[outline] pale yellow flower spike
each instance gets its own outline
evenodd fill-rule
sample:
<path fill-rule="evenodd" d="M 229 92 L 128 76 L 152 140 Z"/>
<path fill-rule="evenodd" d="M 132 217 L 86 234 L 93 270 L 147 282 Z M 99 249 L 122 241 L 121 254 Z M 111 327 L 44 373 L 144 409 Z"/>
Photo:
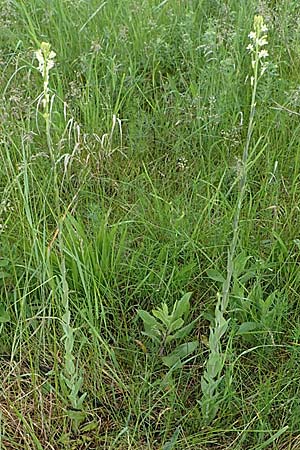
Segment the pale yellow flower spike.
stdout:
<path fill-rule="evenodd" d="M 268 51 L 264 47 L 268 44 L 267 35 L 267 28 L 264 23 L 263 16 L 255 16 L 253 25 L 254 31 L 251 31 L 248 35 L 250 42 L 246 48 L 251 55 L 251 62 L 252 68 L 257 75 L 258 71 L 260 65 L 260 76 L 263 75 L 267 68 L 268 64 L 265 60 L 268 56 Z M 255 85 L 254 84 L 254 77 L 251 77 L 251 86 Z"/>

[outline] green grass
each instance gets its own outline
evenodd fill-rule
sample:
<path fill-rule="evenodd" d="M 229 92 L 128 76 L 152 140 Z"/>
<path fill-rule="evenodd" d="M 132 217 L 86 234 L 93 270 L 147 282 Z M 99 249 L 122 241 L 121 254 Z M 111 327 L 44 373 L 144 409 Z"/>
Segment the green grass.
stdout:
<path fill-rule="evenodd" d="M 0 354 L 1 376 L 0 409 L 0 449 L 18 449 L 207 450 L 214 449 L 257 450 L 268 449 L 295 450 L 300 447 L 300 383 L 299 262 L 300 74 L 299 8 L 297 0 L 239 2 L 235 0 L 125 0 L 121 2 L 92 0 L 0 0 L 0 228 Z M 212 270 L 226 276 L 227 252 L 231 242 L 241 160 L 247 136 L 251 98 L 251 59 L 246 49 L 256 13 L 263 15 L 268 28 L 269 69 L 259 82 L 244 201 L 242 206 L 237 253 L 247 259 L 242 270 L 235 266 L 226 318 L 231 320 L 221 345 L 226 355 L 219 408 L 215 419 L 207 425 L 201 414 L 201 380 L 209 354 L 208 340 L 220 282 L 211 278 Z M 143 324 L 136 313 L 139 308 L 150 312 L 165 302 L 170 308 L 186 293 L 192 291 L 190 321 L 199 318 L 189 340 L 200 340 L 198 349 L 170 379 L 154 344 L 142 334 Z M 51 162 L 40 95 L 43 91 L 43 82 L 34 53 L 44 41 L 56 52 L 55 65 L 50 71 L 51 119 L 51 147 L 56 163 Z M 74 336 L 71 352 L 77 377 L 82 376 L 84 421 L 74 427 L 68 388 L 61 383 L 61 374 L 66 372 L 66 346 Z M 250 321 L 258 326 L 245 334 L 239 326 Z M 70 331 L 64 331 L 66 309 L 70 312 Z M 62 231 L 55 235 L 59 223 Z"/>

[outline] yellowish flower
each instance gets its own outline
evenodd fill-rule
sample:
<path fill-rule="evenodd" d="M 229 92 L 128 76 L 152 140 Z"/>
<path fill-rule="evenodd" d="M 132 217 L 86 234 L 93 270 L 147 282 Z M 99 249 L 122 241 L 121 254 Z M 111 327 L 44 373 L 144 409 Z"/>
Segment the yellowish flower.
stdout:
<path fill-rule="evenodd" d="M 38 49 L 35 53 L 35 55 L 39 63 L 38 70 L 39 70 L 41 74 L 43 74 L 46 66 L 46 70 L 48 71 L 52 68 L 54 67 L 54 59 L 56 55 L 55 51 L 50 50 L 51 46 L 49 43 L 42 42 L 41 45 L 40 49 Z"/>

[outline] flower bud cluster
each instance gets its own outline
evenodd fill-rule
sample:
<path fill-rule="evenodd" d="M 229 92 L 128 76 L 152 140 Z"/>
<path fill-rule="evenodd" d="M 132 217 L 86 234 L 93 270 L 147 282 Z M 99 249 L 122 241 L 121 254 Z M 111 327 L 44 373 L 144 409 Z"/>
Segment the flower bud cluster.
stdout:
<path fill-rule="evenodd" d="M 43 78 L 44 84 L 44 90 L 43 95 L 42 104 L 45 110 L 48 110 L 50 98 L 49 93 L 49 72 L 54 66 L 54 60 L 56 53 L 51 50 L 51 44 L 44 42 L 42 42 L 40 48 L 34 53 L 37 59 L 39 64 L 38 69 L 41 74 Z M 48 113 L 45 111 L 46 117 Z"/>
<path fill-rule="evenodd" d="M 267 35 L 268 30 L 265 24 L 262 16 L 254 16 L 254 31 L 251 31 L 248 36 L 251 42 L 247 47 L 247 50 L 250 52 L 252 61 L 252 67 L 257 76 L 257 71 L 259 64 L 261 68 L 260 75 L 263 75 L 267 67 L 265 60 L 268 56 L 268 51 L 264 47 L 268 44 Z M 254 77 L 251 77 L 251 84 L 253 85 L 254 81 Z"/>
<path fill-rule="evenodd" d="M 42 43 L 40 49 L 38 49 L 35 53 L 37 59 L 39 63 L 38 69 L 43 76 L 45 72 L 45 71 L 49 71 L 50 69 L 54 67 L 54 59 L 56 55 L 55 51 L 50 50 L 51 46 L 49 43 L 43 42 Z"/>

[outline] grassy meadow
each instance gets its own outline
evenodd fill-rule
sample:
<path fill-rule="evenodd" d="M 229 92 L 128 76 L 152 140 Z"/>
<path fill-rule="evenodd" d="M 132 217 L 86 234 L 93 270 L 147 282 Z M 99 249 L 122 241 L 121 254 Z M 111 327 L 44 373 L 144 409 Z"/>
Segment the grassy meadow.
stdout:
<path fill-rule="evenodd" d="M 0 0 L 0 357 L 1 379 L 0 402 L 0 450 L 49 450 L 128 450 L 300 450 L 300 31 L 299 0 L 261 0 Z"/>

